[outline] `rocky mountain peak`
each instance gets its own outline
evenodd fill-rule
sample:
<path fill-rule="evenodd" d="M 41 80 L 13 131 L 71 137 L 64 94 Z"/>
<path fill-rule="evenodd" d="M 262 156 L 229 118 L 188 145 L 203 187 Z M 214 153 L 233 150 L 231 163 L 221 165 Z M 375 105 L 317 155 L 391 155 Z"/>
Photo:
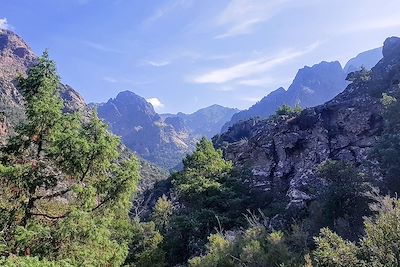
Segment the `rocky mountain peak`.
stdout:
<path fill-rule="evenodd" d="M 221 132 L 225 132 L 228 128 L 236 123 L 252 118 L 266 118 L 272 114 L 274 114 L 277 109 L 284 104 L 292 106 L 299 104 L 304 108 L 320 104 L 330 99 L 342 91 L 346 86 L 346 75 L 338 61 L 330 62 L 323 61 L 310 67 L 306 66 L 299 70 L 287 91 L 282 87 L 272 92 L 247 110 L 239 112 L 233 116 L 231 120 L 223 126 Z"/>
<path fill-rule="evenodd" d="M 181 160 L 185 154 L 190 152 L 193 147 L 196 140 L 188 133 L 181 119 L 174 119 L 168 118 L 164 120 L 156 113 L 152 105 L 144 98 L 130 91 L 122 91 L 115 98 L 109 99 L 106 103 L 98 104 L 97 109 L 99 117 L 103 119 L 109 126 L 111 131 L 116 135 L 120 136 L 124 144 L 143 158 L 168 169 L 175 167 Z"/>
<path fill-rule="evenodd" d="M 383 55 L 386 60 L 390 59 L 388 58 L 398 59 L 400 55 L 399 56 L 400 44 L 400 38 L 398 37 L 390 37 L 385 40 L 383 48 Z"/>

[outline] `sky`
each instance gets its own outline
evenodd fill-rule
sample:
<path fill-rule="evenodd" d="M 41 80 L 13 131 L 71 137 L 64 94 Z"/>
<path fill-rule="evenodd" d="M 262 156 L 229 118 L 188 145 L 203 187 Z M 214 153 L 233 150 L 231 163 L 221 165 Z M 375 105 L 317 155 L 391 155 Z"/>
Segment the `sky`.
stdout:
<path fill-rule="evenodd" d="M 174 0 L 1 0 L 0 27 L 13 30 L 25 40 L 37 54 L 41 54 L 47 47 L 52 58 L 56 61 L 62 81 L 76 89 L 87 102 L 105 102 L 122 91 L 129 90 L 147 99 L 159 113 L 193 112 L 201 108 L 214 104 L 245 109 L 255 103 L 270 92 L 281 86 L 287 88 L 300 68 L 324 61 L 339 61 L 344 65 L 347 60 L 361 52 L 381 46 L 388 36 L 400 36 L 400 0 Z"/>

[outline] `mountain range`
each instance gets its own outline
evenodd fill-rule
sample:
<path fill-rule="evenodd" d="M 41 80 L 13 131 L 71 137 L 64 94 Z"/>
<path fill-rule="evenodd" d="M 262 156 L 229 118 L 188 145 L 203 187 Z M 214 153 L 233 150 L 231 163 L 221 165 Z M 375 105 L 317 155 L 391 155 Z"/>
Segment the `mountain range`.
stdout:
<path fill-rule="evenodd" d="M 232 119 L 223 126 L 221 132 L 225 132 L 230 127 L 236 123 L 255 117 L 266 118 L 275 113 L 278 108 L 285 104 L 293 107 L 298 104 L 303 108 L 314 106 L 326 102 L 342 91 L 348 83 L 345 79 L 349 72 L 358 70 L 362 67 L 369 69 L 375 65 L 382 57 L 382 48 L 377 48 L 362 53 L 351 59 L 350 59 L 343 69 L 341 65 L 338 61 L 330 62 L 322 62 L 311 67 L 306 66 L 298 71 L 292 83 L 287 90 L 281 87 L 270 93 L 248 109 L 237 113 L 233 115 Z"/>
<path fill-rule="evenodd" d="M 280 88 L 272 92 L 247 110 L 241 111 L 237 109 L 214 105 L 199 110 L 191 114 L 157 114 L 152 105 L 143 98 L 130 91 L 121 92 L 114 98 L 109 100 L 105 103 L 94 104 L 100 117 L 107 123 L 114 134 L 120 136 L 124 145 L 136 153 L 141 157 L 166 169 L 170 169 L 179 165 L 183 157 L 192 151 L 197 141 L 203 136 L 210 138 L 221 132 L 225 132 L 236 123 L 256 117 L 265 118 L 272 114 L 283 104 L 295 105 L 300 104 L 303 108 L 323 103 L 342 91 L 347 85 L 345 79 L 348 71 L 359 69 L 363 66 L 369 68 L 381 58 L 382 49 L 378 48 L 361 54 L 352 59 L 342 68 L 339 62 L 322 62 L 311 67 L 305 67 L 299 70 L 291 85 L 287 90 Z M 20 74 L 24 75 L 37 58 L 29 47 L 18 35 L 8 30 L 0 30 L 0 137 L 8 135 L 24 116 L 23 109 L 23 99 L 17 89 L 15 79 Z M 65 112 L 80 110 L 85 112 L 89 110 L 82 97 L 69 85 L 60 84 L 59 89 L 65 105 Z"/>

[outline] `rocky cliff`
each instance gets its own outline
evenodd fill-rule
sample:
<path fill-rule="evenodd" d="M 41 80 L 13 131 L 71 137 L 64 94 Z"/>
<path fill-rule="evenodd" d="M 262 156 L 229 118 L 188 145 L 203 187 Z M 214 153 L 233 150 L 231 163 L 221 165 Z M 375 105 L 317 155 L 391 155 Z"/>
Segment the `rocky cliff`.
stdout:
<path fill-rule="evenodd" d="M 220 136 L 213 139 L 216 146 L 223 148 L 225 158 L 231 160 L 234 164 L 243 174 L 244 182 L 249 185 L 254 195 L 259 197 L 260 206 L 269 207 L 274 203 L 282 203 L 281 212 L 285 214 L 306 209 L 311 200 L 316 199 L 324 186 L 324 182 L 318 177 L 316 170 L 319 165 L 327 159 L 342 160 L 354 163 L 361 168 L 367 168 L 368 156 L 383 128 L 383 120 L 380 114 L 382 110 L 381 101 L 382 93 L 390 93 L 399 89 L 400 79 L 400 39 L 393 37 L 385 41 L 383 51 L 383 59 L 369 72 L 357 73 L 351 75 L 353 82 L 341 93 L 331 100 L 322 105 L 306 109 L 298 116 L 274 116 L 264 120 L 255 119 L 237 124 Z"/>
<path fill-rule="evenodd" d="M 274 114 L 277 109 L 284 104 L 287 104 L 291 106 L 298 104 L 304 108 L 317 105 L 327 101 L 342 91 L 346 87 L 346 83 L 345 79 L 346 75 L 339 62 L 335 61 L 336 62 L 322 62 L 311 67 L 305 67 L 299 70 L 296 76 L 287 91 L 282 87 L 272 92 L 247 110 L 242 111 L 233 115 L 232 119 L 222 127 L 222 132 L 225 132 L 231 126 L 240 121 L 243 121 L 255 117 L 266 118 L 272 114 Z"/>

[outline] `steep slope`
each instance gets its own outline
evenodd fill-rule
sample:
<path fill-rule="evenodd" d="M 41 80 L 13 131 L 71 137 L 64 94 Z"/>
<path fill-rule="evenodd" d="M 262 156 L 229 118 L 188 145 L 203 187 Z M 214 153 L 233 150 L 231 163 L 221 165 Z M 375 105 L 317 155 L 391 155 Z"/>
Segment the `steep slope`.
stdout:
<path fill-rule="evenodd" d="M 361 69 L 361 67 L 364 67 L 369 70 L 377 64 L 382 58 L 382 47 L 378 48 L 366 51 L 359 54 L 355 57 L 349 60 L 346 64 L 343 70 L 347 73 L 353 72 Z"/>
<path fill-rule="evenodd" d="M 2 114 L 2 118 L 0 121 L 0 138 L 5 136 L 12 131 L 13 126 L 17 125 L 20 120 L 23 119 L 23 98 L 16 87 L 16 79 L 18 75 L 25 75 L 29 67 L 37 60 L 36 56 L 28 45 L 16 34 L 8 30 L 0 29 L 0 113 Z M 65 111 L 71 111 L 85 108 L 85 104 L 83 99 L 74 89 L 67 85 L 60 84 L 59 88 L 65 105 Z"/>
<path fill-rule="evenodd" d="M 292 106 L 299 104 L 304 108 L 320 104 L 330 99 L 342 91 L 346 85 L 345 77 L 346 75 L 339 62 L 322 62 L 311 67 L 305 67 L 299 70 L 295 78 L 286 92 L 283 88 L 277 89 L 265 97 L 247 110 L 242 111 L 234 115 L 231 120 L 222 127 L 222 132 L 225 132 L 231 126 L 240 121 L 246 120 L 255 117 L 266 118 L 277 110 L 281 105 L 286 104 Z"/>
<path fill-rule="evenodd" d="M 99 117 L 109 124 L 111 132 L 121 137 L 123 143 L 129 148 L 145 159 L 169 169 L 174 167 L 179 164 L 184 155 L 192 150 L 195 140 L 185 128 L 179 118 L 172 121 L 163 121 L 159 115 L 154 110 L 153 106 L 143 98 L 129 91 L 125 91 L 118 94 L 117 97 L 97 106 Z"/>
<path fill-rule="evenodd" d="M 300 115 L 294 117 L 282 116 L 278 117 L 274 116 L 266 120 L 251 120 L 237 124 L 219 137 L 213 138 L 216 146 L 223 148 L 226 159 L 232 160 L 237 169 L 243 173 L 243 178 L 259 201 L 265 207 L 278 203 L 282 206 L 276 213 L 281 214 L 297 214 L 306 208 L 311 199 L 317 199 L 324 186 L 324 182 L 318 176 L 316 170 L 320 163 L 328 159 L 341 160 L 354 163 L 361 168 L 369 168 L 368 156 L 383 128 L 383 120 L 381 116 L 382 105 L 380 100 L 384 92 L 390 94 L 396 90 L 400 90 L 400 38 L 393 37 L 386 40 L 383 49 L 383 59 L 367 74 L 353 75 L 356 79 L 341 93 L 332 100 L 322 105 L 304 110 Z M 275 219 L 280 222 L 285 220 L 278 215 Z"/>
<path fill-rule="evenodd" d="M 231 119 L 233 115 L 240 111 L 234 108 L 229 108 L 218 105 L 213 105 L 208 107 L 201 109 L 191 114 L 179 113 L 175 115 L 169 114 L 164 115 L 164 117 L 169 118 L 177 117 L 182 119 L 184 125 L 193 135 L 201 137 L 205 136 L 209 138 L 213 137 L 215 134 L 219 133 L 222 126 Z"/>

